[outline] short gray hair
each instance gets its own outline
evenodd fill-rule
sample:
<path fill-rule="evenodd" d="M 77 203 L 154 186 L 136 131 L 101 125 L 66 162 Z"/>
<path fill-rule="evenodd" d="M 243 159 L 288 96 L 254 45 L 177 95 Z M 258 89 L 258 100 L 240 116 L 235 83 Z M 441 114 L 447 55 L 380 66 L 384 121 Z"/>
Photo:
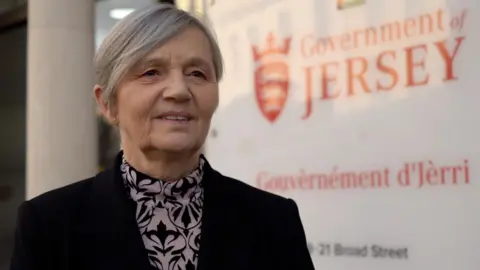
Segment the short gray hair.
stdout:
<path fill-rule="evenodd" d="M 213 60 L 217 81 L 221 80 L 223 73 L 223 61 L 220 49 L 213 32 L 210 27 L 205 24 L 204 21 L 185 11 L 181 10 L 170 4 L 157 4 L 134 11 L 115 25 L 100 46 L 95 56 L 94 62 L 95 68 L 95 83 L 102 86 L 102 97 L 109 107 L 115 99 L 115 89 L 117 85 L 131 69 L 136 64 L 152 51 L 166 42 L 190 26 L 198 27 L 205 34 L 211 45 Z"/>

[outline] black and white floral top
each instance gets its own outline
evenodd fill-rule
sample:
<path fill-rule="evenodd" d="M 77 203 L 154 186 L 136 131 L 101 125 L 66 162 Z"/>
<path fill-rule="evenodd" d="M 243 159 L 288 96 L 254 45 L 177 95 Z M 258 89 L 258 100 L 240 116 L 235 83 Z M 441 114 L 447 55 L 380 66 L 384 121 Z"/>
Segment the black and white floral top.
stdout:
<path fill-rule="evenodd" d="M 166 182 L 158 179 L 154 179 L 139 172 L 129 165 L 124 157 L 121 167 L 121 172 L 130 198 L 136 202 L 136 218 L 148 256 L 150 263 L 156 268 L 162 270 L 192 270 L 196 269 L 198 258 L 200 242 L 203 201 L 203 183 L 202 183 L 204 159 L 202 156 L 198 168 L 188 176 L 176 182 Z"/>

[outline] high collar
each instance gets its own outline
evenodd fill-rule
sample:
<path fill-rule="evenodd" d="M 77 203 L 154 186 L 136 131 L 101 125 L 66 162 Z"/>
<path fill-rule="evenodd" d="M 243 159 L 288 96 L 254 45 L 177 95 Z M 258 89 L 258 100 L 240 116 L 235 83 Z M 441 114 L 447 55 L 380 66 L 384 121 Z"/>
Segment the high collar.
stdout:
<path fill-rule="evenodd" d="M 176 181 L 166 181 L 152 177 L 140 172 L 130 165 L 122 154 L 122 160 L 119 168 L 128 193 L 131 199 L 138 202 L 150 199 L 154 199 L 158 201 L 166 199 L 171 200 L 175 200 L 182 203 L 187 203 L 191 201 L 195 198 L 199 198 L 202 194 L 203 183 L 202 182 L 204 172 L 203 168 L 205 163 L 205 157 L 201 155 L 199 164 L 196 169 L 192 171 L 189 175 Z"/>

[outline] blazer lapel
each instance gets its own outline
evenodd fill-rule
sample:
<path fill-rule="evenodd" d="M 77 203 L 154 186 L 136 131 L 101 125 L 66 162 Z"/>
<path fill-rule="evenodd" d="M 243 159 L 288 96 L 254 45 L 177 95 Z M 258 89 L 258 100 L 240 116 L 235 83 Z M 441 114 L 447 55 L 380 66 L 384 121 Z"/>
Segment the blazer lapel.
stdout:
<path fill-rule="evenodd" d="M 243 219 L 234 211 L 239 208 L 233 203 L 229 192 L 224 184 L 228 179 L 212 169 L 208 163 L 205 164 L 204 185 L 204 203 L 202 223 L 202 231 L 198 266 L 198 270 L 235 269 L 248 269 L 249 255 L 253 242 L 252 235 L 248 233 L 252 231 L 250 227 L 252 223 Z"/>
<path fill-rule="evenodd" d="M 95 264 L 94 269 L 125 269 L 152 270 L 135 218 L 135 204 L 129 200 L 124 190 L 122 179 L 119 171 L 115 170 L 111 170 L 106 172 L 99 174 L 94 181 L 94 186 L 91 203 L 92 215 L 95 216 L 89 220 L 94 221 L 87 227 L 96 234 L 92 244 L 92 250 L 94 250 Z"/>

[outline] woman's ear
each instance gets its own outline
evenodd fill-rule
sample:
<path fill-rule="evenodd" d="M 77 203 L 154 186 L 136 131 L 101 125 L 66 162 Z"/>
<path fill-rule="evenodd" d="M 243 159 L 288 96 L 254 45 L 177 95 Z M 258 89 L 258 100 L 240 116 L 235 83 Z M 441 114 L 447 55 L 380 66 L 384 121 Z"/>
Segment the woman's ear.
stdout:
<path fill-rule="evenodd" d="M 94 94 L 97 105 L 104 118 L 110 123 L 116 125 L 118 121 L 115 114 L 113 112 L 110 105 L 107 100 L 105 100 L 102 94 L 103 90 L 103 87 L 99 85 L 95 85 L 94 88 Z"/>

